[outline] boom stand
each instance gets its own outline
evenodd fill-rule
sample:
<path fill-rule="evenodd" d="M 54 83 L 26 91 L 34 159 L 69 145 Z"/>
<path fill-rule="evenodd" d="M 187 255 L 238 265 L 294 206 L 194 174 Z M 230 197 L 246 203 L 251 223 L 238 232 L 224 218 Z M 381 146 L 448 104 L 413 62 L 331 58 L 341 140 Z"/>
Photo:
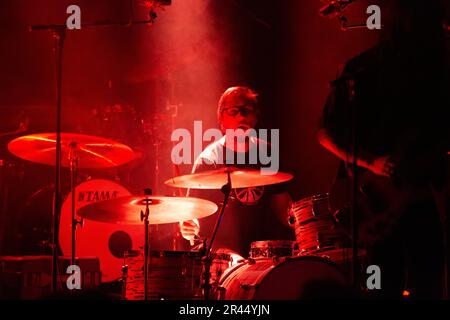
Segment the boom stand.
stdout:
<path fill-rule="evenodd" d="M 57 228 L 59 221 L 61 209 L 61 186 L 60 182 L 61 170 L 61 132 L 62 86 L 62 71 L 63 49 L 67 26 L 65 24 L 59 25 L 51 24 L 49 25 L 34 25 L 29 27 L 30 31 L 50 31 L 55 42 L 54 46 L 55 50 L 56 72 L 56 90 L 57 94 L 56 99 L 56 144 L 55 167 L 55 193 L 52 218 L 52 231 L 51 229 L 52 238 L 50 242 L 50 246 L 52 251 L 52 274 L 51 289 L 52 293 L 56 293 L 57 289 L 57 266 L 58 248 L 57 244 L 58 240 L 58 235 Z M 145 20 L 120 22 L 103 21 L 91 23 L 82 24 L 82 27 L 98 27 L 121 26 L 129 26 L 139 24 L 153 25 L 156 15 L 152 9 L 149 13 L 149 19 Z M 72 255 L 75 253 L 73 249 Z"/>
<path fill-rule="evenodd" d="M 206 249 L 204 257 L 202 258 L 202 262 L 204 267 L 203 276 L 203 280 L 204 296 L 205 300 L 209 300 L 209 296 L 211 287 L 210 280 L 211 277 L 210 270 L 212 262 L 211 250 L 214 241 L 226 207 L 229 199 L 232 187 L 231 186 L 231 182 L 230 171 L 227 171 L 227 183 L 220 189 L 224 195 L 224 200 L 218 217 L 216 222 L 210 242 Z"/>

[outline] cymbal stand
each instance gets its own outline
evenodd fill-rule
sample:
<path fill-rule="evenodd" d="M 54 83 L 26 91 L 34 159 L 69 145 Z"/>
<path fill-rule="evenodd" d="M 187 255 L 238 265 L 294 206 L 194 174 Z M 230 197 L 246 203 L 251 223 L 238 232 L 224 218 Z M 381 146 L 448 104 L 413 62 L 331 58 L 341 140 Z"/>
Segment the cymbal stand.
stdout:
<path fill-rule="evenodd" d="M 61 126 L 62 92 L 62 75 L 63 47 L 67 28 L 66 24 L 48 24 L 46 25 L 34 25 L 29 28 L 30 31 L 50 31 L 55 42 L 54 46 L 55 50 L 56 72 L 56 143 L 55 166 L 55 194 L 53 207 L 52 226 L 51 232 L 52 236 L 51 242 L 52 256 L 52 274 L 51 289 L 52 293 L 56 293 L 57 289 L 57 278 L 58 234 L 57 228 L 59 221 L 61 210 L 61 185 L 60 181 L 61 171 Z M 81 27 L 104 27 L 119 26 L 128 27 L 132 25 L 153 25 L 157 16 L 154 10 L 158 5 L 150 1 L 150 7 L 148 19 L 134 21 L 130 20 L 117 22 L 108 20 L 91 23 L 83 23 Z"/>
<path fill-rule="evenodd" d="M 149 205 L 151 204 L 152 200 L 147 197 L 146 196 L 145 203 L 146 206 L 145 213 L 142 210 L 140 214 L 141 221 L 145 222 L 144 223 L 145 240 L 144 249 L 144 300 L 147 301 L 148 299 L 148 279 L 149 263 L 148 261 L 149 253 Z M 152 190 L 147 188 L 144 190 L 144 194 L 148 196 L 152 194 Z"/>
<path fill-rule="evenodd" d="M 77 220 L 75 216 L 76 208 L 76 187 L 78 166 L 79 160 L 77 154 L 76 155 L 77 143 L 72 141 L 69 146 L 70 148 L 68 158 L 70 165 L 70 175 L 71 197 L 71 257 L 71 265 L 75 265 L 76 253 L 76 229 L 78 224 L 82 225 L 82 220 Z"/>
<path fill-rule="evenodd" d="M 211 287 L 210 282 L 211 275 L 210 270 L 212 262 L 211 250 L 220 224 L 222 220 L 224 213 L 226 207 L 228 203 L 232 188 L 231 181 L 230 171 L 227 169 L 227 183 L 220 189 L 224 195 L 224 200 L 218 217 L 216 221 L 215 227 L 214 227 L 210 242 L 208 246 L 205 251 L 204 256 L 202 259 L 203 267 L 204 265 L 203 272 L 203 288 L 204 296 L 205 300 L 209 300 L 209 296 Z"/>

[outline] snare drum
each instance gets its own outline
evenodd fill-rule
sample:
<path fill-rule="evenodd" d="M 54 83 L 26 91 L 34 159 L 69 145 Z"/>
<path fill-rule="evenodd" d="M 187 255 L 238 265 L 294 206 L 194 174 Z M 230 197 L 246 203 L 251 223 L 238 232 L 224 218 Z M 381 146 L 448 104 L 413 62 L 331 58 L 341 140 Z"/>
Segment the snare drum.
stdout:
<path fill-rule="evenodd" d="M 260 241 L 252 242 L 250 252 L 250 258 L 255 259 L 270 259 L 268 258 L 277 259 L 275 258 L 294 256 L 294 248 L 295 242 L 286 240 L 268 240 L 266 241 Z"/>
<path fill-rule="evenodd" d="M 295 232 L 300 254 L 304 254 L 337 249 L 343 247 L 343 243 L 345 238 L 341 229 L 337 226 L 329 206 L 329 194 L 318 194 L 293 203 L 291 210 L 291 216 L 294 221 Z"/>
<path fill-rule="evenodd" d="M 284 258 L 277 261 L 270 259 L 249 260 L 234 267 L 228 270 L 220 280 L 219 295 L 219 299 L 224 300 L 291 300 L 328 297 L 337 297 L 348 288 L 348 281 L 335 264 L 323 258 L 312 256 L 302 256 L 300 257 Z"/>
<path fill-rule="evenodd" d="M 148 298 L 152 300 L 190 300 L 201 299 L 201 290 L 200 283 L 202 268 L 201 255 L 197 252 L 175 251 L 150 251 L 149 256 L 148 283 Z M 125 253 L 123 271 L 124 275 L 123 298 L 127 300 L 144 300 L 144 256 L 142 248 L 141 250 L 132 250 Z"/>

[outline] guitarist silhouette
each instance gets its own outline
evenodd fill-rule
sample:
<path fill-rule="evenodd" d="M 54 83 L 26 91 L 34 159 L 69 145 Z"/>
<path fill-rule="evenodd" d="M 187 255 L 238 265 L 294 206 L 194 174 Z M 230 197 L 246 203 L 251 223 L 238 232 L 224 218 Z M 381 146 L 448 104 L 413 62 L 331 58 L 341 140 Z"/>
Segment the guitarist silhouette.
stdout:
<path fill-rule="evenodd" d="M 380 266 L 382 274 L 382 288 L 375 295 L 385 298 L 400 298 L 406 289 L 412 298 L 442 298 L 444 256 L 442 230 L 442 218 L 436 206 L 433 196 L 433 190 L 442 190 L 446 184 L 446 157 L 449 150 L 449 127 L 450 113 L 448 54 L 443 26 L 443 3 L 439 0 L 392 0 L 384 8 L 384 27 L 379 44 L 347 62 L 338 78 L 334 81 L 324 109 L 319 134 L 319 142 L 343 161 L 338 176 L 338 181 L 346 180 L 356 173 L 358 185 L 357 212 L 359 220 L 359 244 L 367 250 L 369 263 Z M 336 202 L 341 215 L 336 217 L 345 225 L 348 190 L 345 183 L 336 183 L 330 198 L 342 200 Z M 355 135 L 358 143 L 357 150 L 356 168 L 352 168 L 354 161 L 352 152 Z"/>

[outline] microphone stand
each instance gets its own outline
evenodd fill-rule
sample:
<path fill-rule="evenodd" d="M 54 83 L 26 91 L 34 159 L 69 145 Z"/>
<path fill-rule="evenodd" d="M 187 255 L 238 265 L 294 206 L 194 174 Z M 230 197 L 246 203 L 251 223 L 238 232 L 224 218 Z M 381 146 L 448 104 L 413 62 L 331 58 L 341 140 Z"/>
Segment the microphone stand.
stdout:
<path fill-rule="evenodd" d="M 352 202 L 351 211 L 352 255 L 352 284 L 356 290 L 359 290 L 360 282 L 360 268 L 358 258 L 358 249 L 359 227 L 359 216 L 357 210 L 357 200 L 359 187 L 358 186 L 357 170 L 358 148 L 357 129 L 358 113 L 355 95 L 355 80 L 351 78 L 347 80 L 348 86 L 348 91 L 351 114 L 351 139 L 352 157 L 353 155 L 352 164 L 353 175 L 352 180 L 352 197 L 351 195 Z"/>
<path fill-rule="evenodd" d="M 61 124 L 62 102 L 62 83 L 63 49 L 67 26 L 64 24 L 49 24 L 47 25 L 33 25 L 29 27 L 29 31 L 50 31 L 54 40 L 56 75 L 56 143 L 55 166 L 55 190 L 51 230 L 52 237 L 50 244 L 52 254 L 51 291 L 53 294 L 57 292 L 57 278 L 58 274 L 57 267 L 57 261 L 58 253 L 57 251 L 58 233 L 57 229 L 61 212 L 61 186 L 60 182 L 61 172 Z M 152 25 L 157 16 L 151 9 L 148 20 L 129 21 L 125 22 L 101 21 L 93 23 L 82 24 L 82 27 L 100 27 L 123 26 L 127 26 L 143 24 Z"/>
<path fill-rule="evenodd" d="M 56 294 L 57 288 L 57 278 L 58 274 L 57 267 L 58 251 L 57 253 L 58 231 L 58 227 L 61 210 L 61 168 L 61 126 L 62 92 L 62 73 L 63 49 L 66 32 L 66 25 L 52 25 L 50 26 L 32 26 L 30 30 L 48 30 L 52 32 L 52 36 L 54 40 L 56 72 L 56 90 L 57 94 L 56 99 L 56 144 L 55 167 L 55 187 L 54 202 L 52 220 L 52 238 L 50 242 L 50 245 L 52 253 L 52 264 L 51 269 L 52 271 L 51 292 Z"/>
<path fill-rule="evenodd" d="M 351 182 L 349 187 L 351 194 L 350 218 L 352 250 L 351 281 L 352 285 L 356 290 L 360 290 L 360 264 L 358 258 L 359 225 L 359 218 L 357 205 L 357 201 L 359 190 L 357 172 L 358 166 L 357 162 L 358 158 L 358 146 L 359 142 L 357 138 L 358 109 L 356 99 L 355 84 L 354 75 L 347 74 L 347 75 L 341 77 L 343 81 L 347 84 L 347 92 L 349 104 L 349 110 L 350 110 L 346 116 L 350 124 L 350 133 L 346 137 L 348 145 L 351 149 L 348 153 L 353 157 L 350 162 L 348 158 L 345 162 L 346 166 L 350 167 L 352 173 Z"/>
<path fill-rule="evenodd" d="M 231 181 L 230 170 L 227 170 L 227 183 L 223 186 L 222 186 L 221 190 L 224 195 L 224 200 L 212 234 L 210 242 L 208 246 L 202 259 L 203 264 L 204 268 L 203 280 L 204 296 L 205 300 L 208 301 L 211 287 L 210 282 L 210 276 L 211 278 L 210 270 L 212 262 L 211 250 L 220 224 L 224 214 L 225 209 L 228 203 L 232 188 Z"/>

